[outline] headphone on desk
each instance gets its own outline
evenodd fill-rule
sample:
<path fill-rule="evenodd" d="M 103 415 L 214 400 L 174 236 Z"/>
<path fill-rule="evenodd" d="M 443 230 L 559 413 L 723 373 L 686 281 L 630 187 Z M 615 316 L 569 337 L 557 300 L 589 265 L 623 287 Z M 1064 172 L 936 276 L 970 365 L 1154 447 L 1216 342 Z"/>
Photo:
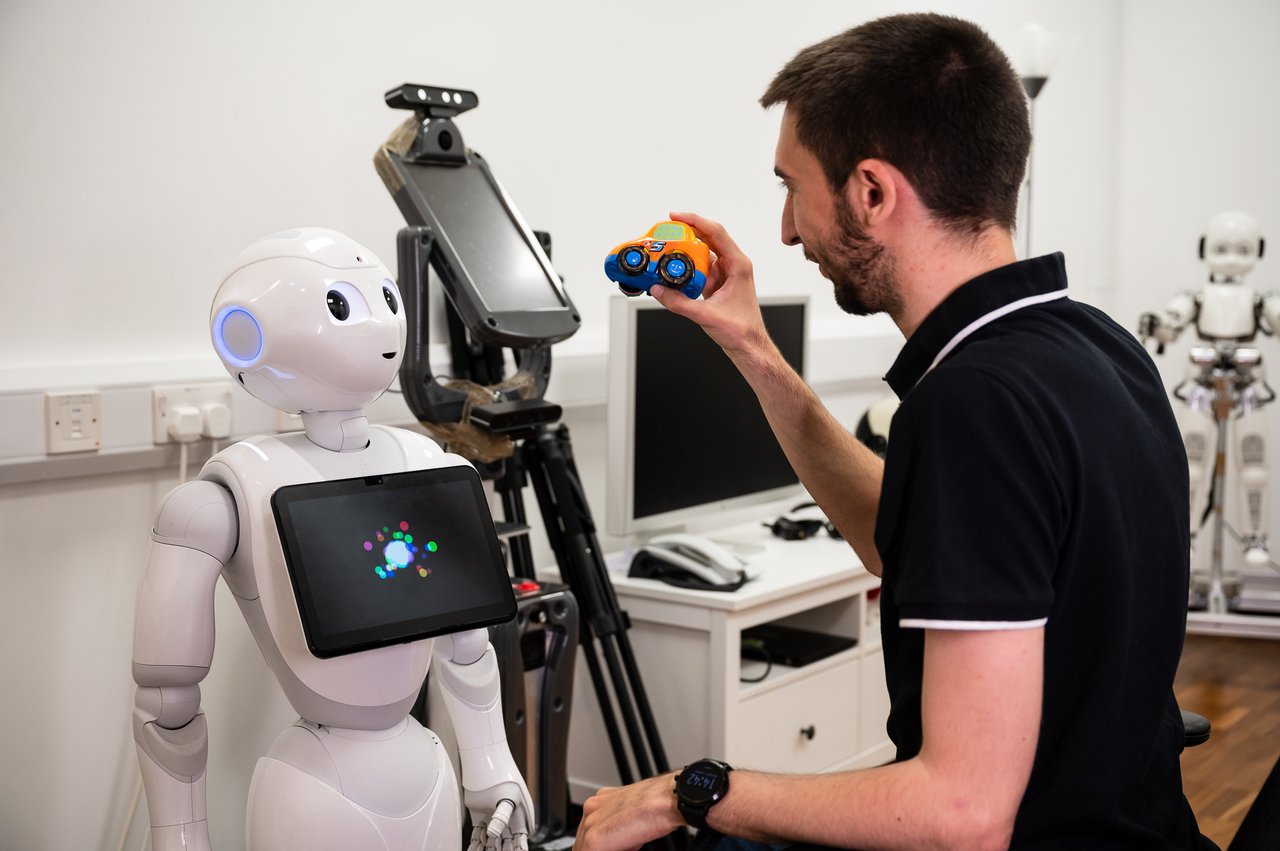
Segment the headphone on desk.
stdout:
<path fill-rule="evenodd" d="M 837 540 L 843 540 L 842 535 L 830 521 L 824 517 L 818 518 L 796 518 L 783 514 L 771 523 L 763 523 L 773 535 L 787 541 L 804 540 L 815 536 L 824 528 L 828 535 Z M 811 508 L 817 508 L 816 502 L 806 502 L 793 507 L 788 514 Z"/>

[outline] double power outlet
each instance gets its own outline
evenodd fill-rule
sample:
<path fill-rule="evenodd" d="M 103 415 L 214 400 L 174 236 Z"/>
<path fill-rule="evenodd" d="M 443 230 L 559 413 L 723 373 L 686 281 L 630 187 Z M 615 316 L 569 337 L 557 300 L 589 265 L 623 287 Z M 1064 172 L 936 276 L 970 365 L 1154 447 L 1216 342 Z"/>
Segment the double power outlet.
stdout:
<path fill-rule="evenodd" d="M 154 386 L 153 391 L 153 443 L 188 442 L 204 438 L 223 439 L 232 435 L 232 385 L 225 381 Z"/>

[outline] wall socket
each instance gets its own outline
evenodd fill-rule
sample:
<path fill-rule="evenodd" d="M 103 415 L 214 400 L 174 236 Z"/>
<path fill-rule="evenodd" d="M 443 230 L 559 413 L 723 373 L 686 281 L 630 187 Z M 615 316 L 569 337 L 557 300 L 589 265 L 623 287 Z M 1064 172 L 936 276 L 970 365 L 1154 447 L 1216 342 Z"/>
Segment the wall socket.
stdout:
<path fill-rule="evenodd" d="M 206 406 L 225 406 L 226 412 L 231 410 L 233 385 L 226 381 L 207 382 L 154 386 L 153 391 L 153 443 L 160 444 L 173 442 L 169 428 L 176 406 L 190 407 L 204 414 Z"/>
<path fill-rule="evenodd" d="M 45 393 L 47 454 L 98 450 L 101 446 L 101 395 L 98 391 Z"/>

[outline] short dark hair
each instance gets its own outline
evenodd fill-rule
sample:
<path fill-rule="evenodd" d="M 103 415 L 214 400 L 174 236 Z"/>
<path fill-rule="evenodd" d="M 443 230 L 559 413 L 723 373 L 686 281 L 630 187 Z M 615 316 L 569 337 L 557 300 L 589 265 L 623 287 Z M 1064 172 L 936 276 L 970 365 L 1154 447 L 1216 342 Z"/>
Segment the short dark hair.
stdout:
<path fill-rule="evenodd" d="M 966 20 L 934 14 L 903 14 L 876 19 L 802 50 L 777 74 L 760 101 L 765 108 L 785 101 L 795 117 L 798 140 L 817 157 L 834 192 L 842 192 L 858 161 L 871 157 L 888 161 L 904 174 L 934 217 L 952 230 L 977 232 L 992 224 L 1014 230 L 1019 192 L 1032 139 L 1024 90 L 1007 57 L 982 29 Z"/>

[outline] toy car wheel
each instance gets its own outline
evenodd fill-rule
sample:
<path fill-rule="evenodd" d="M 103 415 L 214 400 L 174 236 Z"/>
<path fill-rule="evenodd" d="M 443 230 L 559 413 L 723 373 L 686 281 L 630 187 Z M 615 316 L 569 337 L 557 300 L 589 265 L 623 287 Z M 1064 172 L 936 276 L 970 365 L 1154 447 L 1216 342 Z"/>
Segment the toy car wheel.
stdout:
<path fill-rule="evenodd" d="M 659 275 L 666 284 L 676 287 L 682 286 L 690 281 L 693 277 L 695 270 L 694 264 L 686 255 L 679 253 L 673 253 L 664 257 L 659 261 L 658 268 Z"/>
<path fill-rule="evenodd" d="M 644 294 L 644 290 L 630 287 L 620 284 L 617 286 L 623 294 L 628 297 L 636 297 Z"/>
<path fill-rule="evenodd" d="M 638 275 L 648 270 L 648 255 L 644 247 L 640 245 L 628 245 L 617 252 L 617 265 L 625 274 Z"/>

